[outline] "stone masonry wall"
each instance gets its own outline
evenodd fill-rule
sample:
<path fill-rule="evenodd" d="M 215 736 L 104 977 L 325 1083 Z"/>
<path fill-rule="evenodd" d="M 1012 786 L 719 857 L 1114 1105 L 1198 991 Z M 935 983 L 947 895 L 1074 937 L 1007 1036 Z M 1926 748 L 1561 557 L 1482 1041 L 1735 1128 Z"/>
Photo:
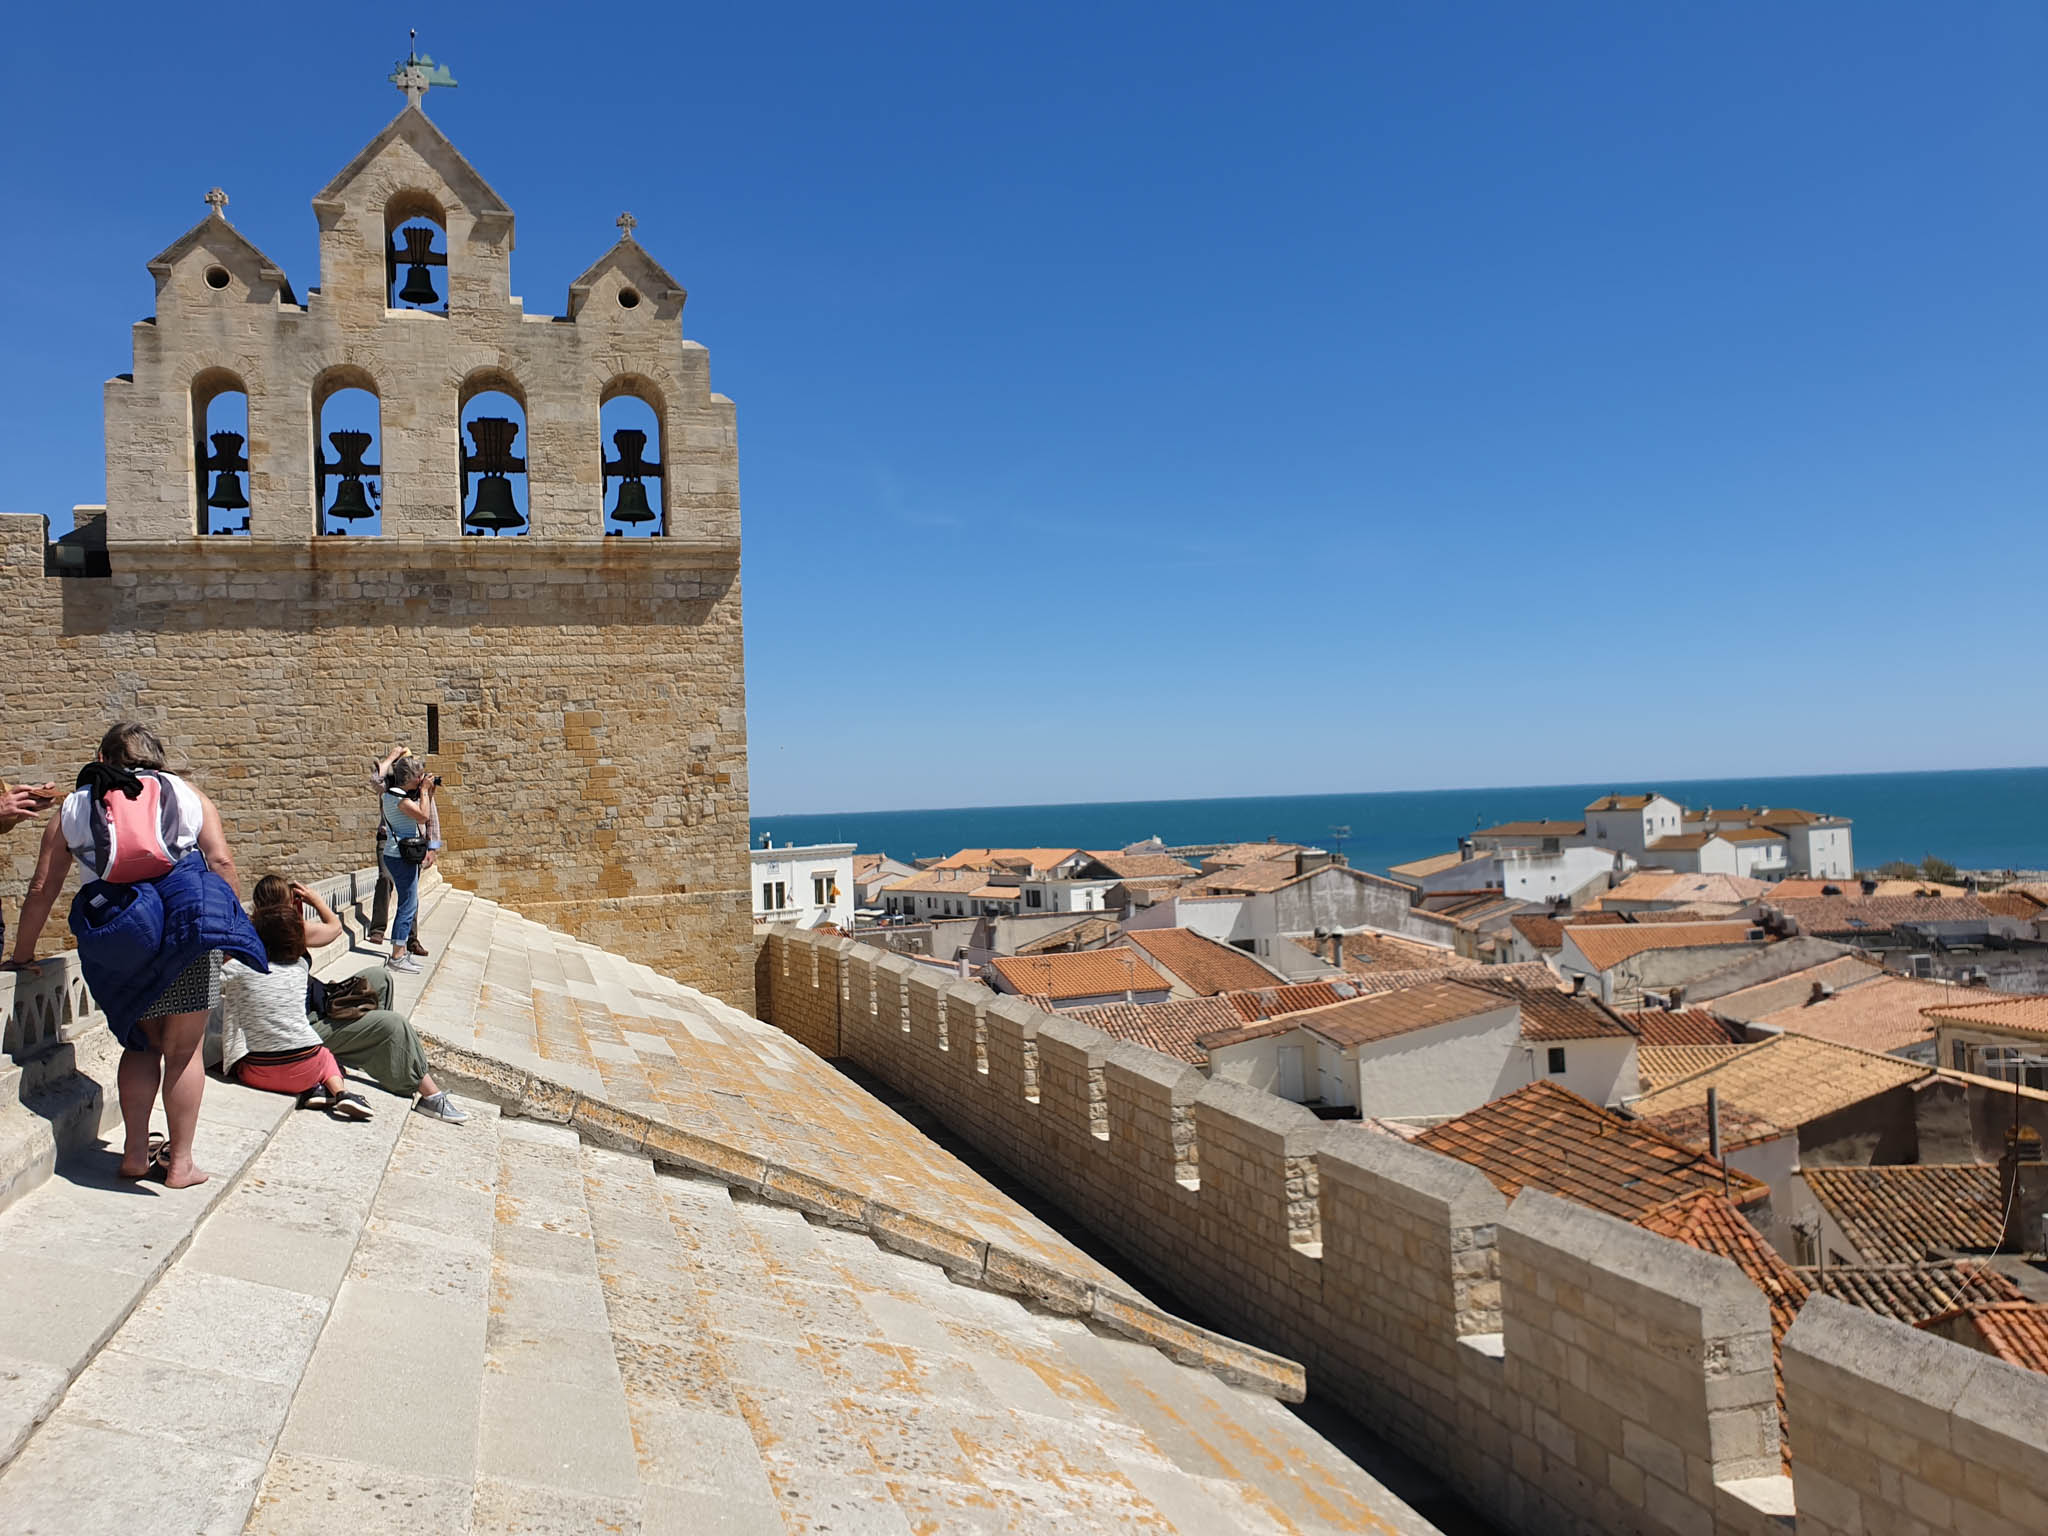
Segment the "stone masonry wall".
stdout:
<path fill-rule="evenodd" d="M 1785 1536 L 2042 1532 L 2036 1493 L 2048 1485 L 2048 1382 L 1944 1341 L 1814 1301 L 1787 1345 L 1795 1479 L 1781 1475 L 1767 1304 L 1730 1262 L 1533 1191 L 1509 1204 L 1476 1169 L 1348 1123 L 1321 1123 L 1299 1105 L 1206 1078 L 1192 1067 L 854 941 L 771 929 L 759 960 L 762 1016 L 847 1057 L 922 1104 L 962 1138 L 1058 1203 L 1142 1275 L 1158 1277 L 1207 1323 L 1304 1363 L 1311 1391 L 1336 1401 L 1433 1470 L 1505 1529 L 1542 1536 Z M 1925 1363 L 1900 1374 L 1882 1351 L 1841 1340 L 1870 1327 L 1910 1336 Z M 1985 1488 L 1958 1495 L 1955 1458 L 1991 1465 Z"/>
<path fill-rule="evenodd" d="M 291 545 L 219 537 L 113 550 L 111 577 L 67 580 L 43 575 L 43 519 L 0 516 L 0 625 L 14 663 L 4 682 L 9 779 L 69 783 L 113 719 L 140 718 L 162 734 L 176 766 L 217 801 L 246 883 L 273 867 L 302 878 L 370 862 L 378 804 L 364 779 L 368 761 L 401 740 L 425 749 L 427 704 L 438 705 L 446 875 L 450 880 L 747 1007 L 752 999 L 744 695 L 737 551 L 679 540 L 307 540 Z M 0 903 L 15 912 L 36 858 L 32 827 L 0 842 Z M 44 947 L 66 941 L 61 900 Z"/>

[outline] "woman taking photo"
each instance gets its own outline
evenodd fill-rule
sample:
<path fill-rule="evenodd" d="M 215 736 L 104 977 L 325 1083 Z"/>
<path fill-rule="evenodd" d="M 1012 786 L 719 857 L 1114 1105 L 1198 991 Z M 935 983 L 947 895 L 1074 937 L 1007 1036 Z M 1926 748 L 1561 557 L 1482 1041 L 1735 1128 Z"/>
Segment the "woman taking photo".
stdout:
<path fill-rule="evenodd" d="M 337 1119 L 368 1120 L 373 1114 L 364 1096 L 347 1090 L 337 1060 L 308 1019 L 307 996 L 310 968 L 305 925 L 297 907 L 259 905 L 252 917 L 270 965 L 263 973 L 232 960 L 225 964 L 222 1073 L 259 1090 L 296 1095 L 302 1108 L 324 1109 Z"/>
<path fill-rule="evenodd" d="M 418 888 L 422 866 L 430 850 L 428 827 L 434 816 L 435 780 L 427 774 L 422 760 L 410 754 L 400 757 L 388 771 L 381 812 L 387 834 L 382 865 L 392 881 L 398 902 L 390 930 L 391 954 L 386 967 L 393 972 L 418 972 L 420 968 L 408 950 L 418 907 Z"/>
<path fill-rule="evenodd" d="M 166 768 L 162 743 L 141 724 L 112 726 L 44 834 L 8 967 L 33 967 L 35 944 L 75 861 L 91 880 L 71 913 L 82 973 L 122 1047 L 117 1084 L 124 1129 L 123 1178 L 157 1177 L 172 1189 L 202 1183 L 210 1176 L 193 1164 L 192 1149 L 205 1078 L 201 1048 L 209 1012 L 219 1000 L 223 951 L 263 965 L 261 947 L 238 903 L 235 866 L 215 803 Z M 162 1145 L 152 1141 L 148 1124 L 160 1092 L 169 1133 Z"/>

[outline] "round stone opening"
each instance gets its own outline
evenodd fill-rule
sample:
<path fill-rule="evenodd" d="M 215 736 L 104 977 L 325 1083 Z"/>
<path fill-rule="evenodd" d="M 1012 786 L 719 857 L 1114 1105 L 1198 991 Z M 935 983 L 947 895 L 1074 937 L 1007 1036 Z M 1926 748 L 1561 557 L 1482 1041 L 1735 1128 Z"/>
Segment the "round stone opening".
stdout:
<path fill-rule="evenodd" d="M 226 289 L 231 280 L 230 273 L 223 267 L 217 265 L 208 268 L 204 274 L 204 280 L 209 287 L 216 290 Z"/>
<path fill-rule="evenodd" d="M 629 309 L 637 307 L 641 301 L 641 297 L 635 289 L 627 287 L 621 289 L 618 296 L 619 307 Z"/>

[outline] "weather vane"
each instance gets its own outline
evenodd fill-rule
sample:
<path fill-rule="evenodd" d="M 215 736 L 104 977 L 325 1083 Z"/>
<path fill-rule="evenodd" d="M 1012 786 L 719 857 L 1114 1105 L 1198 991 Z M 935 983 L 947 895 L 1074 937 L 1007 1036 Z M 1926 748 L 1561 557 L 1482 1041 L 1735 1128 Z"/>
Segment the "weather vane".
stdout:
<path fill-rule="evenodd" d="M 446 66 L 437 64 L 430 56 L 417 53 L 417 29 L 409 29 L 408 57 L 394 65 L 394 72 L 387 78 L 406 96 L 409 106 L 418 108 L 429 87 L 456 88 L 457 82 Z"/>

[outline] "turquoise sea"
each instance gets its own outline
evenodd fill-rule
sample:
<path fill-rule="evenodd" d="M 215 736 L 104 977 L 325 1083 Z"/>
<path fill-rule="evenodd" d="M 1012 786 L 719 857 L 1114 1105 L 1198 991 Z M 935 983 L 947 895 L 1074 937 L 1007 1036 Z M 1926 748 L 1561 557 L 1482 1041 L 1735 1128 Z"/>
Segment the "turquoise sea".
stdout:
<path fill-rule="evenodd" d="M 1935 854 L 1962 868 L 2048 870 L 2048 767 L 1644 783 L 1557 785 L 1531 787 L 759 816 L 752 823 L 756 846 L 764 832 L 780 843 L 847 842 L 905 859 L 982 846 L 1117 847 L 1156 835 L 1173 845 L 1273 838 L 1340 849 L 1355 866 L 1372 870 L 1453 848 L 1458 837 L 1478 827 L 1521 818 L 1578 818 L 1587 802 L 1612 790 L 1658 789 L 1690 806 L 1789 805 L 1851 817 L 1858 867 Z"/>

